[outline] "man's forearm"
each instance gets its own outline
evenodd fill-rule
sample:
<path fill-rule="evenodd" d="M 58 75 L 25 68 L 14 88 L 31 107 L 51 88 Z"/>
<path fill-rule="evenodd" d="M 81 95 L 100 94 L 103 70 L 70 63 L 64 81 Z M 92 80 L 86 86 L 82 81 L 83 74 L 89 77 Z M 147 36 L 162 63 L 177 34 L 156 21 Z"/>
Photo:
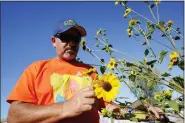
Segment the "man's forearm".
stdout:
<path fill-rule="evenodd" d="M 18 102 L 20 101 L 16 101 L 11 104 L 8 115 L 8 123 L 42 123 L 53 123 L 61 120 L 66 118 L 65 110 L 63 110 L 64 108 L 63 103 L 59 103 L 48 105 L 43 106 L 41 105 L 37 105 L 28 103 Z"/>

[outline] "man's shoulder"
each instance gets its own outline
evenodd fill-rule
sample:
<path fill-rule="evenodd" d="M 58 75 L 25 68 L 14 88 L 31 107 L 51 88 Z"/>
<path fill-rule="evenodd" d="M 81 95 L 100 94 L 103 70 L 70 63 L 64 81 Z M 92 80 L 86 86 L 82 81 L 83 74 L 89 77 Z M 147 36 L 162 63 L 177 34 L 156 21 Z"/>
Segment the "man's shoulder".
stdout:
<path fill-rule="evenodd" d="M 94 67 L 90 64 L 85 63 L 81 62 L 78 62 L 78 65 L 82 67 L 89 68 L 87 69 L 92 68 Z"/>
<path fill-rule="evenodd" d="M 51 62 L 53 62 L 51 61 L 55 58 L 50 58 L 52 59 L 39 60 L 32 62 L 29 66 L 29 68 L 39 68 L 48 64 Z"/>

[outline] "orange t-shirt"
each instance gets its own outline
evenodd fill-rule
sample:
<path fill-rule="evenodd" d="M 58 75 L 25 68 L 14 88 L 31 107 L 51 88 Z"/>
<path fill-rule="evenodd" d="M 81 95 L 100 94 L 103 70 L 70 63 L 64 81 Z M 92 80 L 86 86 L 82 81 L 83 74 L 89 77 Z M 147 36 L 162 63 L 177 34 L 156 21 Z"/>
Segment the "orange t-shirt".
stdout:
<path fill-rule="evenodd" d="M 81 77 L 77 76 L 79 75 L 86 70 L 93 67 L 92 66 L 75 61 L 71 62 L 67 62 L 60 60 L 56 58 L 53 58 L 53 59 L 38 61 L 31 64 L 23 73 L 7 99 L 7 102 L 11 103 L 11 102 L 16 100 L 24 102 L 27 102 L 39 105 L 46 105 L 60 102 L 64 102 L 69 99 L 80 89 L 86 87 L 87 87 L 92 83 L 85 81 L 81 80 Z M 64 120 L 67 122 L 74 123 L 84 123 L 88 121 L 90 123 L 99 123 L 99 121 L 98 108 L 93 108 L 92 110 L 84 113 L 76 117 Z M 99 100 L 99 106 L 104 107 L 102 100 Z M 96 73 L 92 73 L 91 79 L 95 77 Z"/>

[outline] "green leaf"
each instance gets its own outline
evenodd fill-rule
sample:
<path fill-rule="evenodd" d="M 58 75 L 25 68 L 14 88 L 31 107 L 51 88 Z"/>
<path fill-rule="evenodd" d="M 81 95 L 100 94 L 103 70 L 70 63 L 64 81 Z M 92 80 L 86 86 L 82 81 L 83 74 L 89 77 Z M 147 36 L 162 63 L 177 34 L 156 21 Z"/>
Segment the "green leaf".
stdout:
<path fill-rule="evenodd" d="M 146 57 L 149 53 L 149 50 L 147 48 L 144 53 Z"/>
<path fill-rule="evenodd" d="M 184 78 L 181 76 L 177 76 L 172 78 L 173 80 L 174 81 L 179 85 L 184 88 Z"/>
<path fill-rule="evenodd" d="M 129 75 L 129 79 L 130 81 L 135 82 L 136 76 L 134 75 Z"/>
<path fill-rule="evenodd" d="M 126 77 L 123 75 L 119 77 L 120 82 L 123 82 L 124 81 Z"/>
<path fill-rule="evenodd" d="M 167 77 L 171 76 L 171 74 L 166 72 L 165 72 L 160 76 Z"/>
<path fill-rule="evenodd" d="M 135 64 L 128 62 L 127 61 L 125 65 L 128 67 L 137 66 Z"/>
<path fill-rule="evenodd" d="M 135 36 L 139 36 L 141 34 L 134 34 Z"/>
<path fill-rule="evenodd" d="M 162 50 L 160 53 L 159 60 L 160 65 L 161 64 L 165 56 L 167 55 L 168 51 Z"/>
<path fill-rule="evenodd" d="M 97 47 L 99 47 L 99 44 L 94 45 Z"/>
<path fill-rule="evenodd" d="M 130 99 L 127 97 L 118 97 L 115 99 Z"/>
<path fill-rule="evenodd" d="M 177 26 L 176 31 L 179 31 L 180 28 L 178 27 Z"/>
<path fill-rule="evenodd" d="M 152 9 L 155 5 L 156 4 L 153 4 L 149 7 Z"/>
<path fill-rule="evenodd" d="M 165 32 L 166 28 L 165 26 L 165 22 L 164 21 L 160 21 L 159 24 L 156 25 L 157 29 L 158 28 L 163 32 Z"/>
<path fill-rule="evenodd" d="M 171 100 L 169 101 L 165 101 L 168 103 L 169 107 L 173 108 L 175 111 L 179 112 L 179 106 L 176 102 L 175 100 Z"/>
<path fill-rule="evenodd" d="M 182 59 L 180 62 L 179 60 L 178 67 L 182 69 L 180 70 L 184 70 L 184 61 Z"/>
<path fill-rule="evenodd" d="M 106 50 L 106 47 L 103 47 L 102 50 Z"/>
<path fill-rule="evenodd" d="M 107 46 L 112 48 L 113 46 L 110 44 Z"/>
<path fill-rule="evenodd" d="M 106 66 L 102 66 L 101 65 L 100 70 L 103 75 L 106 69 Z"/>
<path fill-rule="evenodd" d="M 141 44 L 142 45 L 146 45 L 148 43 L 146 41 Z"/>
<path fill-rule="evenodd" d="M 174 39 L 176 40 L 180 40 L 180 36 L 175 36 Z"/>
<path fill-rule="evenodd" d="M 162 34 L 161 38 L 162 37 L 166 37 L 166 34 Z"/>
<path fill-rule="evenodd" d="M 104 59 L 100 59 L 102 63 L 103 62 L 104 63 L 105 62 Z"/>
<path fill-rule="evenodd" d="M 153 60 L 151 61 L 150 61 L 145 64 L 150 65 L 156 64 L 154 63 L 158 61 L 157 60 Z"/>

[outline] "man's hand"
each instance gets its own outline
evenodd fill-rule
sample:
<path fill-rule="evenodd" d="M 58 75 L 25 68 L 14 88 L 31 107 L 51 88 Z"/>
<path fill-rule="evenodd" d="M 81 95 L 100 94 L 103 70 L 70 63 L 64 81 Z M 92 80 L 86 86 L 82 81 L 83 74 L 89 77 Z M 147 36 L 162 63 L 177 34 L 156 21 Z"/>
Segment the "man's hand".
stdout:
<path fill-rule="evenodd" d="M 84 112 L 87 111 L 91 110 L 92 108 L 92 106 L 95 102 L 95 94 L 93 90 L 93 88 L 91 85 L 90 87 L 79 90 L 72 98 L 65 102 L 64 101 L 63 110 L 67 111 L 66 112 L 66 117 L 70 117 L 68 118 L 73 117 L 79 115 Z"/>
<path fill-rule="evenodd" d="M 128 109 L 127 108 L 123 109 L 120 108 L 120 106 L 114 103 L 111 103 L 106 106 L 107 111 L 112 112 L 116 112 L 117 116 L 114 117 L 117 119 L 124 119 L 124 117 L 122 117 L 123 114 L 128 113 Z M 164 114 L 163 115 L 163 110 L 162 109 L 157 107 L 149 106 L 148 110 L 153 114 L 155 115 L 156 119 L 161 120 L 167 119 L 166 118 Z"/>

